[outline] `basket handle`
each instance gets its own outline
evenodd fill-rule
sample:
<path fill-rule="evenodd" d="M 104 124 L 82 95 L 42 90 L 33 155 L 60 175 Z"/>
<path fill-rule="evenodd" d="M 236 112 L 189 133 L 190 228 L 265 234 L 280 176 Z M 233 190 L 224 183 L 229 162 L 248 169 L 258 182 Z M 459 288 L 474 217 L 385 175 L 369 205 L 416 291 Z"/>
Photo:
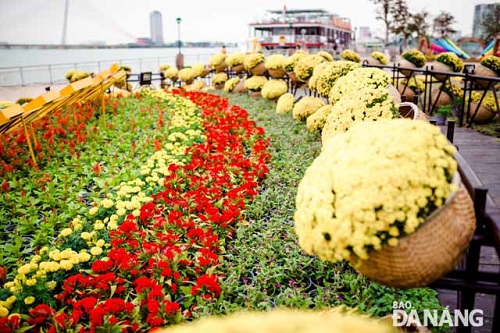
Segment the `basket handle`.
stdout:
<path fill-rule="evenodd" d="M 421 112 L 419 108 L 414 103 L 410 102 L 402 102 L 398 105 L 401 106 L 408 106 L 412 108 L 414 114 L 413 119 L 414 120 L 420 119 L 419 118 Z"/>

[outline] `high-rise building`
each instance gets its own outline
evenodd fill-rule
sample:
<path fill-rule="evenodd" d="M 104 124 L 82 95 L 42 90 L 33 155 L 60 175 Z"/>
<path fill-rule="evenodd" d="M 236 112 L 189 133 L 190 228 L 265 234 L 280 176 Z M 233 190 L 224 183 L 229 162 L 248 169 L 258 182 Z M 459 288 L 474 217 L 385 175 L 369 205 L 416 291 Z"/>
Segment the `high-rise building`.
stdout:
<path fill-rule="evenodd" d="M 479 4 L 475 6 L 474 16 L 473 23 L 473 31 L 472 33 L 473 37 L 478 38 L 482 38 L 484 34 L 482 27 L 482 23 L 485 15 L 494 11 L 495 7 L 500 7 L 500 3 L 492 3 L 488 4 Z"/>
<path fill-rule="evenodd" d="M 151 40 L 154 45 L 164 45 L 163 34 L 162 14 L 158 11 L 152 11 L 150 14 L 150 24 Z"/>

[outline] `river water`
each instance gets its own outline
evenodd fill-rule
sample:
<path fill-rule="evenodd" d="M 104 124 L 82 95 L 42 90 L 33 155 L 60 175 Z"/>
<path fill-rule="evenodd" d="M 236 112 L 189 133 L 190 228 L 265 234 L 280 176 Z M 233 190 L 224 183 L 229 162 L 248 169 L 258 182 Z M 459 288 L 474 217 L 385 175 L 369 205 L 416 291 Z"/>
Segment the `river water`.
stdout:
<path fill-rule="evenodd" d="M 0 49 L 0 86 L 28 85 L 38 83 L 56 83 L 65 81 L 64 74 L 72 68 L 76 68 L 96 73 L 109 67 L 114 63 L 131 66 L 133 74 L 145 71 L 158 72 L 159 65 L 164 64 L 175 65 L 175 58 L 178 53 L 178 48 L 124 48 L 122 49 Z M 189 65 L 200 62 L 206 64 L 213 54 L 220 52 L 220 48 L 182 48 L 181 51 L 185 58 L 185 64 Z M 228 53 L 239 51 L 239 49 L 226 48 Z"/>

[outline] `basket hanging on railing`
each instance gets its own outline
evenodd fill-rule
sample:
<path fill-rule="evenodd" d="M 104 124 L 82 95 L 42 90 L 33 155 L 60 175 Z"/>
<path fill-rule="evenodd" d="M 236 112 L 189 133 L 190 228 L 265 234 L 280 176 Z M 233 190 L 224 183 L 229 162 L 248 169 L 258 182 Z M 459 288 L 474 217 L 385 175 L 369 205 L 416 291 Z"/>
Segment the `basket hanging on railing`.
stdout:
<path fill-rule="evenodd" d="M 400 239 L 398 245 L 394 247 L 385 247 L 379 251 L 372 251 L 366 261 L 355 257 L 350 260 L 351 264 L 362 274 L 377 282 L 388 286 L 400 288 L 413 288 L 426 286 L 440 278 L 455 268 L 468 246 L 473 236 L 476 224 L 474 209 L 472 201 L 466 189 L 457 174 L 455 181 L 458 185 L 458 190 L 449 196 L 445 204 L 432 213 L 418 230 L 411 234 Z"/>

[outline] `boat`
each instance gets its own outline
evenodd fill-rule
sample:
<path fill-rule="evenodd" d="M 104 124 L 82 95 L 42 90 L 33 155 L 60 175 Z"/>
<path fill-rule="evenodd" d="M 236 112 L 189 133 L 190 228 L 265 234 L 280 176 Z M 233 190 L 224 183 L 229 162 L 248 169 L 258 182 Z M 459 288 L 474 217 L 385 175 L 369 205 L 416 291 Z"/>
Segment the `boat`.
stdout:
<path fill-rule="evenodd" d="M 249 24 L 253 51 L 265 50 L 278 51 L 284 51 L 298 49 L 306 49 L 311 51 L 318 50 L 326 50 L 334 53 L 338 49 L 350 48 L 354 38 L 354 32 L 352 28 L 350 19 L 321 9 L 286 10 L 286 6 L 283 10 L 268 10 L 261 20 Z"/>

